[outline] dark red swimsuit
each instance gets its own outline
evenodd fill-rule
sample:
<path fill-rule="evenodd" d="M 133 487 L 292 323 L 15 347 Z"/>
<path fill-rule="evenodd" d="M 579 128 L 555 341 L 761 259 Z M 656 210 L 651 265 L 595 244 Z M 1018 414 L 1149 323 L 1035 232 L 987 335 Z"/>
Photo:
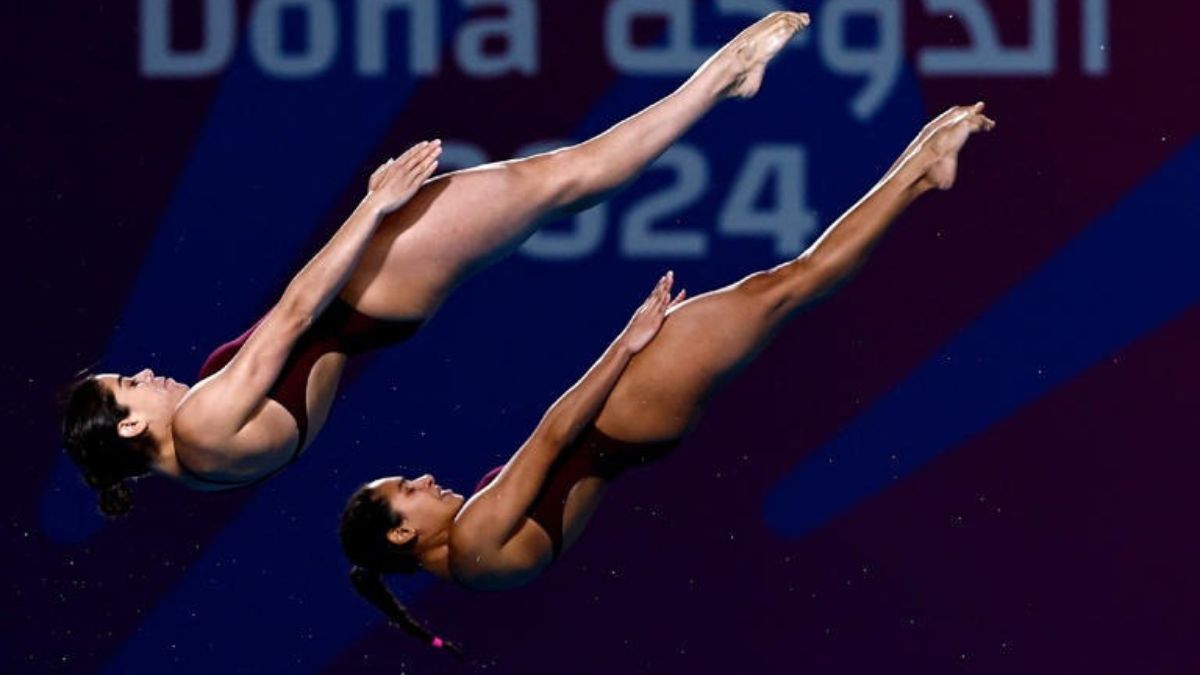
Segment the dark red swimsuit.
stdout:
<path fill-rule="evenodd" d="M 572 487 L 582 478 L 596 476 L 610 482 L 628 468 L 642 466 L 665 456 L 678 445 L 679 441 L 652 443 L 633 443 L 615 439 L 603 433 L 593 425 L 589 425 L 572 444 L 562 450 L 548 472 L 547 478 L 527 513 L 528 517 L 540 526 L 551 539 L 555 558 L 561 553 L 564 538 L 563 521 L 566 501 Z M 477 484 L 474 492 L 479 492 L 493 481 L 504 467 L 503 465 L 490 470 Z"/>
<path fill-rule="evenodd" d="M 317 320 L 296 342 L 289 357 L 267 396 L 281 404 L 293 417 L 299 430 L 299 439 L 290 462 L 295 460 L 305 445 L 308 429 L 308 419 L 306 394 L 310 372 L 318 359 L 328 353 L 335 352 L 352 356 L 407 340 L 421 327 L 422 320 L 385 321 L 362 314 L 346 303 L 335 298 Z M 201 380 L 217 372 L 230 362 L 262 322 L 261 318 L 241 336 L 217 348 L 206 360 L 199 373 Z M 234 486 L 252 484 L 208 478 L 193 472 L 180 462 L 182 470 L 195 479 L 212 484 Z"/>

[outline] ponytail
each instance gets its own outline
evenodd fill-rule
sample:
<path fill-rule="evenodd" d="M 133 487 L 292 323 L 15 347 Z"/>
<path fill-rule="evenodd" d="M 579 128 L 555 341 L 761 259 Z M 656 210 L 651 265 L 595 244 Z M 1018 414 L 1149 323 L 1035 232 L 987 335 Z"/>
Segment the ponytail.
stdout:
<path fill-rule="evenodd" d="M 386 501 L 379 499 L 369 487 L 364 485 L 353 494 L 342 513 L 339 532 L 344 552 L 354 565 L 350 572 L 350 580 L 355 591 L 385 615 L 389 622 L 433 647 L 446 650 L 462 661 L 463 655 L 458 646 L 435 635 L 415 620 L 389 589 L 383 579 L 382 574 L 414 574 L 420 567 L 415 550 L 415 539 L 403 545 L 393 544 L 387 537 L 388 532 L 402 521 Z"/>

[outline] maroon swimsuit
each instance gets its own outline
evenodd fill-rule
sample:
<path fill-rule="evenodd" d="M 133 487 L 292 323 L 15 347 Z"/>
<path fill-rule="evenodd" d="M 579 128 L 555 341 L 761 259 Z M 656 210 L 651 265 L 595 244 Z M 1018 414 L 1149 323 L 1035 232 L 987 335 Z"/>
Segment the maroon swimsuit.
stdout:
<path fill-rule="evenodd" d="M 589 425 L 572 444 L 563 449 L 549 470 L 547 478 L 526 515 L 541 527 L 551 539 L 555 558 L 561 553 L 564 535 L 563 520 L 566 501 L 572 487 L 582 478 L 595 476 L 611 482 L 626 469 L 647 464 L 665 456 L 679 444 L 678 440 L 655 443 L 634 443 L 618 440 L 606 435 L 593 425 Z M 475 492 L 479 492 L 492 482 L 505 466 L 499 466 L 487 473 L 476 486 Z"/>
<path fill-rule="evenodd" d="M 351 356 L 408 340 L 423 324 L 421 320 L 387 321 L 374 318 L 361 313 L 336 297 L 320 316 L 297 341 L 274 384 L 266 395 L 281 404 L 293 417 L 297 425 L 300 437 L 290 462 L 295 460 L 305 445 L 308 428 L 308 419 L 306 394 L 310 372 L 318 359 L 331 351 Z M 241 336 L 217 348 L 206 360 L 199 373 L 201 380 L 217 372 L 230 362 L 262 322 L 261 319 Z M 181 469 L 192 477 L 207 483 L 235 486 L 242 485 L 242 481 L 226 481 L 204 477 L 189 469 L 180 461 Z"/>

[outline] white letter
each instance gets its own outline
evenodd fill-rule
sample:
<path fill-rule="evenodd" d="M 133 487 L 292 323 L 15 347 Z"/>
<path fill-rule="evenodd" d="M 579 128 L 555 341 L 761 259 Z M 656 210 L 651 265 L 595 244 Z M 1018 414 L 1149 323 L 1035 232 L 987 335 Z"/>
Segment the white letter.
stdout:
<path fill-rule="evenodd" d="M 300 78 L 318 75 L 330 66 L 337 48 L 337 19 L 335 9 L 329 0 L 259 0 L 254 7 L 251 18 L 252 52 L 264 71 L 283 78 Z M 286 54 L 282 47 L 281 14 L 289 5 L 302 9 L 307 20 L 306 50 L 299 54 Z"/>
<path fill-rule="evenodd" d="M 529 75 L 537 73 L 537 11 L 531 0 L 461 0 L 468 8 L 489 5 L 508 5 L 507 17 L 495 19 L 478 19 L 468 22 L 459 32 L 456 41 L 456 53 L 464 71 L 480 77 L 496 77 L 515 71 Z M 484 44 L 490 39 L 502 38 L 508 47 L 503 54 L 487 55 Z"/>
<path fill-rule="evenodd" d="M 692 0 L 616 0 L 608 9 L 606 17 L 606 47 L 609 60 L 616 69 L 633 74 L 668 75 L 687 74 L 699 67 L 708 56 L 705 52 L 695 49 L 693 43 Z M 667 20 L 668 30 L 665 47 L 637 47 L 633 43 L 631 26 L 634 18 L 640 16 L 661 16 Z"/>
<path fill-rule="evenodd" d="M 216 73 L 228 64 L 233 52 L 235 41 L 235 14 L 232 0 L 205 0 L 205 28 L 201 49 L 191 52 L 173 51 L 170 46 L 171 0 L 141 0 L 140 73 L 146 77 L 199 77 Z"/>
<path fill-rule="evenodd" d="M 607 205 L 602 202 L 573 216 L 570 221 L 570 229 L 565 231 L 560 228 L 550 229 L 544 227 L 535 232 L 521 247 L 521 252 L 529 257 L 550 260 L 567 260 L 583 258 L 595 252 L 603 241 L 607 220 Z M 517 151 L 516 157 L 525 157 L 554 150 L 569 145 L 567 141 L 546 141 L 532 144 Z"/>
<path fill-rule="evenodd" d="M 717 0 L 716 5 L 720 12 L 725 15 L 739 15 L 748 16 L 756 19 L 761 18 L 772 12 L 787 9 L 776 0 Z"/>
<path fill-rule="evenodd" d="M 793 257 L 799 254 L 810 235 L 817 230 L 817 215 L 805 206 L 806 184 L 806 155 L 803 147 L 780 144 L 764 144 L 753 147 L 729 197 L 718 217 L 719 231 L 732 235 L 773 237 L 775 241 L 774 252 L 781 257 Z M 756 208 L 757 199 L 768 180 L 773 177 L 775 186 L 776 202 L 773 207 L 760 210 Z"/>
<path fill-rule="evenodd" d="M 1082 56 L 1084 72 L 1092 76 L 1106 75 L 1109 71 L 1109 48 L 1108 44 L 1109 36 L 1108 23 L 1109 15 L 1108 0 L 1084 0 L 1083 15 L 1083 23 Z"/>
<path fill-rule="evenodd" d="M 359 74 L 367 76 L 381 76 L 386 74 L 388 45 L 387 36 L 388 14 L 398 8 L 407 9 L 409 18 L 408 43 L 408 66 L 411 74 L 427 76 L 436 74 L 439 69 L 440 36 L 438 3 L 425 0 L 360 0 L 357 9 L 357 69 Z"/>
<path fill-rule="evenodd" d="M 1030 44 L 1027 49 L 1014 48 L 1006 49 L 1001 47 L 990 11 L 978 0 L 925 0 L 925 6 L 930 13 L 951 14 L 960 19 L 967 31 L 972 46 L 963 48 L 926 48 L 918 55 L 921 73 L 937 75 L 1048 75 L 1053 73 L 1056 65 L 1056 32 L 1055 0 L 1029 0 L 1031 12 Z"/>
<path fill-rule="evenodd" d="M 624 255 L 634 258 L 669 256 L 685 258 L 699 258 L 707 254 L 707 233 L 695 231 L 656 232 L 651 228 L 656 220 L 669 217 L 695 203 L 709 183 L 709 173 L 706 158 L 691 145 L 679 144 L 670 148 L 652 165 L 651 170 L 669 168 L 676 173 L 677 179 L 673 186 L 658 194 L 648 196 L 632 207 L 623 220 L 622 227 L 621 250 Z"/>
<path fill-rule="evenodd" d="M 832 0 L 823 6 L 822 15 L 818 22 L 819 44 L 822 57 L 834 73 L 869 76 L 868 83 L 851 104 L 852 111 L 860 121 L 872 117 L 884 103 L 895 83 L 901 67 L 903 13 L 897 0 Z M 872 49 L 851 49 L 845 43 L 845 23 L 852 14 L 868 14 L 875 18 L 878 28 L 878 44 Z"/>
<path fill-rule="evenodd" d="M 718 9 L 723 15 L 746 16 L 756 20 L 761 18 L 774 11 L 780 11 L 789 9 L 776 0 L 717 0 L 716 5 Z M 811 31 L 805 30 L 797 34 L 789 44 L 788 48 L 807 45 Z"/>

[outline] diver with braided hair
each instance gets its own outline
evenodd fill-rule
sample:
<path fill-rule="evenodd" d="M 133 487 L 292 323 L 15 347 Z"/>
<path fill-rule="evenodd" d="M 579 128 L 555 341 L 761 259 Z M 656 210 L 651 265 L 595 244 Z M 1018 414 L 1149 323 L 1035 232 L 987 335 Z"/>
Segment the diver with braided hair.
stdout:
<path fill-rule="evenodd" d="M 949 189 L 956 179 L 959 153 L 971 134 L 995 128 L 980 104 L 952 108 L 926 125 L 882 179 L 798 258 L 686 301 L 682 292 L 672 298 L 673 274 L 665 274 L 625 328 L 588 372 L 550 407 L 527 440 L 506 463 L 485 475 L 469 499 L 438 484 L 432 476 L 379 478 L 357 489 L 342 514 L 340 534 L 344 551 L 354 566 L 353 587 L 392 620 L 437 648 L 446 643 L 417 624 L 383 583 L 382 575 L 426 572 L 469 589 L 495 591 L 521 586 L 540 576 L 579 536 L 610 485 L 624 470 L 651 462 L 671 451 L 697 420 L 711 394 L 757 354 L 787 320 L 846 281 L 860 266 L 894 219 L 912 202 L 932 189 Z"/>

